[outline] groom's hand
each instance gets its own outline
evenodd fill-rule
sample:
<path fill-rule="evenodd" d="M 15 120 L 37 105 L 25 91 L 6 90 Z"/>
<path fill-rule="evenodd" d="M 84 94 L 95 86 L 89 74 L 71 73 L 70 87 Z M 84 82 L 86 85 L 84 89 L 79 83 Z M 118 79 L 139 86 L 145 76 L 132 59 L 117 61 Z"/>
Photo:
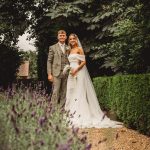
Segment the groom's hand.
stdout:
<path fill-rule="evenodd" d="M 50 73 L 48 76 L 48 80 L 51 82 L 53 82 L 53 77 Z"/>

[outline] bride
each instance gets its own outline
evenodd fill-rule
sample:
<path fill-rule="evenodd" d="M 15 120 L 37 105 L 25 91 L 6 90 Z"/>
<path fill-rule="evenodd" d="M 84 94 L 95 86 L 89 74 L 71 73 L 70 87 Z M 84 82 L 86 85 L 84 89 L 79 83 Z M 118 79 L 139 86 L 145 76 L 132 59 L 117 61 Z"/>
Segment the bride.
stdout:
<path fill-rule="evenodd" d="M 67 89 L 66 98 L 65 109 L 68 113 L 69 114 L 67 118 L 69 121 L 71 126 L 82 128 L 89 128 L 94 127 L 99 128 L 118 127 L 122 127 L 122 124 L 119 122 L 113 121 L 108 118 L 102 111 L 99 105 L 93 85 L 87 69 L 86 66 L 86 62 L 84 53 L 82 47 L 76 34 L 70 34 L 69 39 L 69 44 L 71 48 L 70 53 L 68 57 L 68 59 L 70 63 L 70 68 L 71 68 L 67 83 Z"/>

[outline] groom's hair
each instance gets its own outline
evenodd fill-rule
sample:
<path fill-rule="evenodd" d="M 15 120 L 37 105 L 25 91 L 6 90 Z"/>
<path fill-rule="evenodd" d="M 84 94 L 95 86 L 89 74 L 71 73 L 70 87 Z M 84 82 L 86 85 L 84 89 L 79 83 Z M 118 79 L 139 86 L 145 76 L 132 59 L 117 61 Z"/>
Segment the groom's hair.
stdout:
<path fill-rule="evenodd" d="M 58 34 L 66 34 L 66 31 L 64 30 L 60 30 L 59 29 Z"/>

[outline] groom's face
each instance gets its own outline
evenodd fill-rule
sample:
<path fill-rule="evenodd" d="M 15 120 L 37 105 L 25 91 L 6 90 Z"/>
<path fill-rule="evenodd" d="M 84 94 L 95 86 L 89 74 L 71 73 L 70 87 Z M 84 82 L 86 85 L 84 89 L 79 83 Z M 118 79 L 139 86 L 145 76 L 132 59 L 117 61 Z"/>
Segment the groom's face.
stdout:
<path fill-rule="evenodd" d="M 61 43 L 65 43 L 65 42 L 67 38 L 66 34 L 64 33 L 59 33 L 58 36 L 58 41 Z"/>

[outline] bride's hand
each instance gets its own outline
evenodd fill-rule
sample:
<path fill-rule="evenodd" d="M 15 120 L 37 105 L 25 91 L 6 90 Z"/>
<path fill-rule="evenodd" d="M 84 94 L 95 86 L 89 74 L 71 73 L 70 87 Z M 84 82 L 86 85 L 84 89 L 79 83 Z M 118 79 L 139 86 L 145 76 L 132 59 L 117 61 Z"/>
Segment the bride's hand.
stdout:
<path fill-rule="evenodd" d="M 78 67 L 77 69 L 71 69 L 71 75 L 74 76 L 75 76 L 78 71 Z"/>

